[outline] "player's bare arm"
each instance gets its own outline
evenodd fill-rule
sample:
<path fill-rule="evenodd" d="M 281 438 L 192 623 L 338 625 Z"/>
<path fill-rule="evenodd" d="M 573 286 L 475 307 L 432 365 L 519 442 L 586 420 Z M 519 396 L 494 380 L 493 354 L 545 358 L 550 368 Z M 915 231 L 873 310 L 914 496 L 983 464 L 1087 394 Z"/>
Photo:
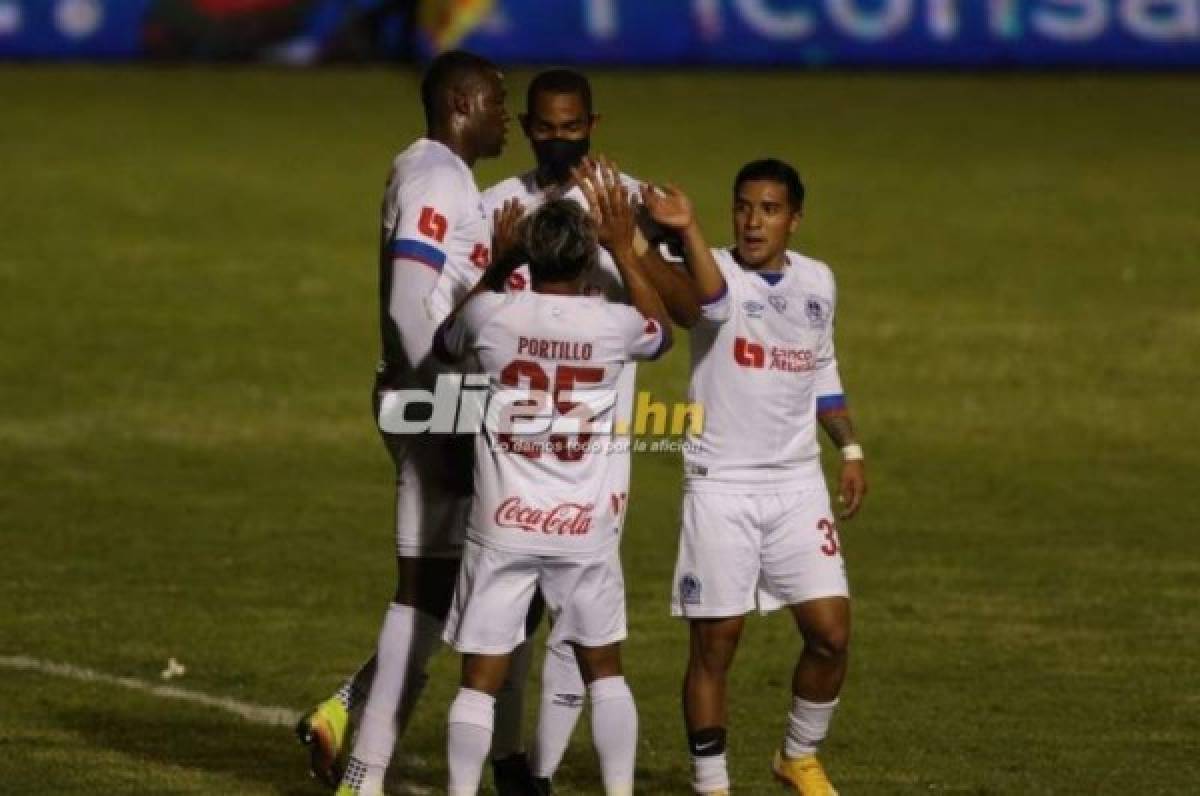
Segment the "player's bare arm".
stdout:
<path fill-rule="evenodd" d="M 727 288 L 724 278 L 712 256 L 711 251 L 695 218 L 691 200 L 676 186 L 669 184 L 665 186 L 643 185 L 642 198 L 653 219 L 660 224 L 679 232 L 683 241 L 685 260 L 691 273 L 690 286 L 693 300 L 680 315 L 685 319 L 690 318 L 691 323 L 680 321 L 682 325 L 691 326 L 700 315 L 700 305 L 714 300 L 725 294 Z M 674 272 L 680 278 L 684 278 L 680 273 Z"/>
<path fill-rule="evenodd" d="M 696 297 L 696 291 L 691 277 L 681 271 L 679 267 L 667 261 L 656 248 L 645 242 L 639 229 L 635 234 L 635 251 L 638 255 L 644 272 L 651 283 L 662 299 L 672 320 L 681 327 L 689 328 L 697 322 L 701 315 L 700 305 Z"/>
<path fill-rule="evenodd" d="M 451 326 L 467 304 L 480 294 L 502 292 L 507 279 L 523 260 L 523 252 L 520 244 L 521 222 L 524 217 L 524 208 L 517 199 L 509 199 L 493 213 L 492 259 L 488 268 L 478 281 L 461 299 L 434 333 L 433 352 L 442 361 L 452 363 L 461 359 L 443 343 L 445 330 Z"/>
<path fill-rule="evenodd" d="M 664 351 L 671 346 L 671 318 L 662 299 L 645 273 L 640 260 L 634 252 L 634 241 L 636 225 L 634 208 L 628 191 L 621 183 L 614 165 L 604 161 L 597 163 L 587 161 L 574 175 L 588 201 L 591 214 L 596 224 L 599 243 L 611 253 L 628 291 L 632 305 L 648 318 L 652 318 L 662 326 L 665 338 Z"/>
<path fill-rule="evenodd" d="M 842 519 L 849 519 L 857 513 L 867 492 L 867 483 L 865 473 L 865 465 L 856 438 L 851 418 L 847 410 L 841 409 L 836 411 L 820 413 L 818 417 L 819 423 L 836 447 L 844 453 L 839 480 L 838 500 L 843 505 L 839 515 Z"/>

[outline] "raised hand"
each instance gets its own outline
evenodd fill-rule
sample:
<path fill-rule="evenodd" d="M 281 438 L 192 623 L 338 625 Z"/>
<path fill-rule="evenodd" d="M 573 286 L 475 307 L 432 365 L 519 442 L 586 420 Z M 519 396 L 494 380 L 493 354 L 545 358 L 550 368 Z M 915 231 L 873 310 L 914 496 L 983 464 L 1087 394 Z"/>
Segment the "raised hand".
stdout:
<path fill-rule="evenodd" d="M 514 198 L 505 201 L 503 205 L 495 210 L 493 215 L 492 262 L 496 263 L 513 257 L 521 244 L 521 236 L 520 225 L 524 217 L 524 208 L 518 200 Z"/>
<path fill-rule="evenodd" d="M 587 199 L 589 212 L 595 224 L 599 243 L 615 255 L 619 252 L 632 252 L 635 233 L 635 213 L 629 192 L 622 183 L 615 163 L 600 156 L 595 160 L 587 159 L 571 173 Z"/>
<path fill-rule="evenodd" d="M 494 291 L 501 291 L 505 282 L 509 276 L 524 260 L 522 237 L 522 226 L 524 219 L 524 208 L 517 199 L 509 199 L 493 213 L 492 257 L 490 265 L 479 282 L 479 287 Z"/>
<path fill-rule="evenodd" d="M 692 201 L 675 185 L 657 186 L 646 184 L 641 189 L 642 200 L 652 219 L 663 226 L 677 230 L 685 230 L 694 220 Z"/>

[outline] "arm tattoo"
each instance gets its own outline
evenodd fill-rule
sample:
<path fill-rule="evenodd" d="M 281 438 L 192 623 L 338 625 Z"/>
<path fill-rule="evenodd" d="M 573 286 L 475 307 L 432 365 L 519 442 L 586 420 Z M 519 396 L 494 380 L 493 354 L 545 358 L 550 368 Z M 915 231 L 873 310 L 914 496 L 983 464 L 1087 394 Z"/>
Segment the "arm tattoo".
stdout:
<path fill-rule="evenodd" d="M 836 446 L 840 448 L 855 442 L 855 438 L 853 426 L 850 416 L 845 413 L 831 413 L 819 415 L 818 419 L 822 427 Z"/>

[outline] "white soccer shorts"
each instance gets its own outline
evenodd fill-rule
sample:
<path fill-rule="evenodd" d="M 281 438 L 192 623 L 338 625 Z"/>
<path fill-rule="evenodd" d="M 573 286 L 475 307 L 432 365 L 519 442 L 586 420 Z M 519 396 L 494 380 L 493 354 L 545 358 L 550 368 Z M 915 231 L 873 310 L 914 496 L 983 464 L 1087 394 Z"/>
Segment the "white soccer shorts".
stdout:
<path fill-rule="evenodd" d="M 541 556 L 488 549 L 469 539 L 466 544 L 453 600 L 445 626 L 444 640 L 459 652 L 490 655 L 508 654 L 525 640 L 526 615 L 536 587 L 540 588 L 554 621 L 547 643 L 557 647 L 569 641 L 587 647 L 602 647 L 626 638 L 625 590 L 618 548 L 580 557 Z"/>
<path fill-rule="evenodd" d="M 461 556 L 466 524 L 471 504 L 469 459 L 465 466 L 460 451 L 451 446 L 473 444 L 473 440 L 452 439 L 448 437 L 384 435 L 384 441 L 396 467 L 396 501 L 395 508 L 397 556 L 403 558 L 433 558 L 456 559 Z M 465 468 L 467 472 L 454 472 Z"/>
<path fill-rule="evenodd" d="M 819 598 L 850 595 L 840 541 L 827 492 L 823 485 L 787 493 L 744 494 L 688 491 L 684 494 L 681 536 L 674 578 L 671 613 L 685 618 L 723 618 L 743 615 L 755 609 L 765 612 Z"/>

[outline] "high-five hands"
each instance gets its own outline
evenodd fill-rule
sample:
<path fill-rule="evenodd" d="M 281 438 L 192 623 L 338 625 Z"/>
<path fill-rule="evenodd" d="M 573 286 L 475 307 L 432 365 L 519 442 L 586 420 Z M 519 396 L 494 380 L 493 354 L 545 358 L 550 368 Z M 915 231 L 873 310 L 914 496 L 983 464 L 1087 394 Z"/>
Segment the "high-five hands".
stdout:
<path fill-rule="evenodd" d="M 642 200 L 654 221 L 665 227 L 676 230 L 684 230 L 693 223 L 694 217 L 691 200 L 675 185 L 656 186 L 645 184 L 641 189 Z"/>
<path fill-rule="evenodd" d="M 495 210 L 493 216 L 493 226 L 492 261 L 498 261 L 513 256 L 515 250 L 521 246 L 521 223 L 524 217 L 524 209 L 519 200 L 514 198 L 505 201 L 503 205 Z"/>
<path fill-rule="evenodd" d="M 614 255 L 633 252 L 636 225 L 635 210 L 629 190 L 623 184 L 616 164 L 601 155 L 595 159 L 587 158 L 577 167 L 572 170 L 572 175 L 586 197 L 590 214 L 595 224 L 599 243 Z"/>
<path fill-rule="evenodd" d="M 492 252 L 491 263 L 482 280 L 493 290 L 500 290 L 508 277 L 524 260 L 522 235 L 525 209 L 516 198 L 505 201 L 503 205 L 495 210 L 493 217 Z"/>

